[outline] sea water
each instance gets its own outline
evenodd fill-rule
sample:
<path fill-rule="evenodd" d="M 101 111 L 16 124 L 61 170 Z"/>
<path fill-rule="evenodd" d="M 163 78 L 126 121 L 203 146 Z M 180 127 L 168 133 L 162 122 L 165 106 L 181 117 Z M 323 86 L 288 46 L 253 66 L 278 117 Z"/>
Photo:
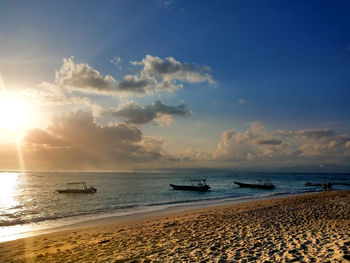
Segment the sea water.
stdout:
<path fill-rule="evenodd" d="M 317 191 L 321 191 L 320 187 L 311 187 L 303 185 L 306 181 L 315 183 L 334 182 L 349 182 L 350 174 L 285 173 L 241 173 L 226 169 L 190 169 L 186 170 L 169 170 L 154 172 L 28 172 L 9 171 L 0 173 L 1 188 L 0 193 L 0 241 L 9 240 L 11 236 L 30 231 L 54 228 L 75 223 L 101 218 L 134 214 L 160 210 L 167 208 L 188 205 L 218 204 L 221 202 L 238 201 L 250 198 L 265 198 L 270 196 Z M 168 183 L 181 184 L 190 179 L 207 179 L 207 184 L 211 185 L 211 190 L 207 192 L 179 191 L 172 190 Z M 66 188 L 68 182 L 84 182 L 97 188 L 97 192 L 92 194 L 57 194 L 56 189 Z M 273 190 L 267 190 L 243 188 L 234 185 L 233 181 L 250 182 L 261 179 L 270 179 L 277 188 Z M 333 189 L 350 189 L 350 186 L 342 185 L 334 185 Z"/>

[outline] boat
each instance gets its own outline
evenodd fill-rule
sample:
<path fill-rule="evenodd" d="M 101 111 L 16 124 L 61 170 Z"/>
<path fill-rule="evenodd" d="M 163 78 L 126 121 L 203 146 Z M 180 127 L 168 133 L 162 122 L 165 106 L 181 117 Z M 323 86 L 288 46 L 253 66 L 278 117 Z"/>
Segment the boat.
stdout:
<path fill-rule="evenodd" d="M 240 187 L 249 188 L 253 188 L 266 189 L 271 190 L 276 188 L 269 179 L 265 180 L 257 180 L 256 182 L 252 183 L 245 183 L 234 181 L 234 183 L 238 185 Z"/>
<path fill-rule="evenodd" d="M 65 189 L 61 189 L 55 190 L 59 193 L 94 193 L 98 190 L 92 186 L 87 186 L 86 182 L 73 182 L 71 183 L 67 183 L 68 187 Z M 75 185 L 76 187 L 76 188 L 74 187 Z"/>
<path fill-rule="evenodd" d="M 210 186 L 206 184 L 206 179 L 199 180 L 194 179 L 190 180 L 186 180 L 190 182 L 190 184 L 182 185 L 169 184 L 169 186 L 173 188 L 175 190 L 195 191 L 207 191 L 212 188 Z"/>

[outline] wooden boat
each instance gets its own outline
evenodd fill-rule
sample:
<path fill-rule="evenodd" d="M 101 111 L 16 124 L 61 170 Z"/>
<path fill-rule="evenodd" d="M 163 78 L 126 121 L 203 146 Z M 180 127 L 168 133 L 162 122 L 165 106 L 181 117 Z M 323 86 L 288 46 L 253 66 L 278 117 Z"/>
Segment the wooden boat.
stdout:
<path fill-rule="evenodd" d="M 202 179 L 204 180 L 187 180 L 191 183 L 187 185 L 181 185 L 169 184 L 169 186 L 173 188 L 175 190 L 195 191 L 208 191 L 210 188 L 210 186 L 206 184 L 206 179 Z"/>
<path fill-rule="evenodd" d="M 88 187 L 85 182 L 73 182 L 71 183 L 67 183 L 68 187 L 69 188 L 63 189 L 61 189 L 55 190 L 59 193 L 94 193 L 98 190 L 96 188 L 92 187 L 93 186 Z M 78 188 L 75 188 L 71 186 L 78 186 Z"/>
<path fill-rule="evenodd" d="M 239 186 L 239 187 L 250 188 L 266 189 L 271 190 L 276 188 L 272 183 L 270 180 L 259 180 L 254 183 L 244 183 L 235 181 L 233 182 Z"/>

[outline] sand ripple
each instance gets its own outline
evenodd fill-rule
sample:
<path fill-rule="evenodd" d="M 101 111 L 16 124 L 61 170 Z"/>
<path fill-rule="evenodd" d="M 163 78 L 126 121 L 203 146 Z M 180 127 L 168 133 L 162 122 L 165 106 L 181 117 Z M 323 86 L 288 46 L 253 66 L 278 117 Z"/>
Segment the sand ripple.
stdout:
<path fill-rule="evenodd" d="M 7 262 L 154 262 L 350 262 L 350 191 L 335 192 L 276 199 L 190 211 L 185 213 L 151 218 L 123 224 L 115 224 L 72 231 L 68 231 L 18 240 L 4 243 L 0 243 L 0 262 Z"/>

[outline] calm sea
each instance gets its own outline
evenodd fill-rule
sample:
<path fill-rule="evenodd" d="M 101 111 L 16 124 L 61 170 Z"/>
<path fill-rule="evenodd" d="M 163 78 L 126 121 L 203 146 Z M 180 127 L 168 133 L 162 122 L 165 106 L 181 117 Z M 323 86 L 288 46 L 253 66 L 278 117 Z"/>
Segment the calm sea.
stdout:
<path fill-rule="evenodd" d="M 94 219 L 160 210 L 170 207 L 188 205 L 211 204 L 229 201 L 241 200 L 249 198 L 260 198 L 277 195 L 315 191 L 320 191 L 320 187 L 310 187 L 304 186 L 304 182 L 320 183 L 329 181 L 342 183 L 350 181 L 350 174 L 321 174 L 299 173 L 239 173 L 228 170 L 198 169 L 164 172 L 121 172 L 115 173 L 79 172 L 0 172 L 1 189 L 0 194 L 0 241 L 9 240 L 8 236 L 29 231 L 52 228 Z M 188 179 L 202 179 L 207 178 L 207 182 L 213 190 L 206 192 L 198 192 L 176 191 L 169 188 L 169 183 L 176 183 L 181 184 Z M 93 194 L 59 194 L 54 190 L 65 188 L 68 182 L 84 182 L 97 188 L 97 192 Z M 273 190 L 265 190 L 241 188 L 234 185 L 232 181 L 250 182 L 254 180 L 270 178 L 277 188 Z M 335 185 L 333 189 L 350 189 L 350 186 L 340 185 Z"/>

